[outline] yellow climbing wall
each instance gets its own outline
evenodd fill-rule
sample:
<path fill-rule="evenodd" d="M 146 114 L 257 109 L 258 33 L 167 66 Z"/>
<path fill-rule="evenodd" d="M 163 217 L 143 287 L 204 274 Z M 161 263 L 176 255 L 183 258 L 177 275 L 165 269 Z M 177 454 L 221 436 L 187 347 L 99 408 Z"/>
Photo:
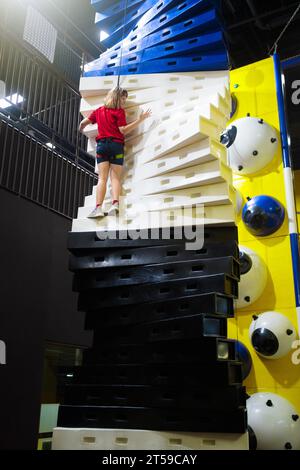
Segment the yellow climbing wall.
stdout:
<path fill-rule="evenodd" d="M 281 228 L 271 236 L 256 238 L 247 231 L 240 216 L 238 220 L 239 243 L 257 252 L 264 260 L 268 269 L 268 279 L 267 286 L 262 296 L 253 304 L 237 311 L 236 318 L 229 321 L 229 337 L 240 340 L 247 346 L 251 354 L 253 365 L 252 370 L 245 382 L 248 394 L 259 392 L 274 392 L 290 401 L 300 411 L 300 365 L 292 364 L 292 353 L 281 359 L 273 360 L 267 360 L 257 355 L 249 340 L 249 329 L 252 319 L 252 315 L 274 310 L 282 313 L 289 317 L 297 329 L 297 324 L 291 254 L 287 218 Z M 264 60 L 230 72 L 231 90 L 238 100 L 237 110 L 231 121 L 247 116 L 248 112 L 253 117 L 260 117 L 279 131 L 279 121 L 273 58 Z M 276 198 L 286 207 L 281 145 L 279 145 L 276 157 L 270 165 L 257 174 L 248 177 L 234 176 L 234 185 L 241 193 L 244 199 L 262 194 L 270 195 Z"/>

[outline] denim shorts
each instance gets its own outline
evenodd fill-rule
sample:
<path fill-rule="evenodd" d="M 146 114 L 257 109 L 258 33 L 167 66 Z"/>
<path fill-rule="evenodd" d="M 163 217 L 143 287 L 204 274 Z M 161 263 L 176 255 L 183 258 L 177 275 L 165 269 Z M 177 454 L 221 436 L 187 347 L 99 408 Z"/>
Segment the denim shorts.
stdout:
<path fill-rule="evenodd" d="M 97 164 L 104 162 L 108 162 L 112 164 L 123 165 L 124 159 L 124 143 L 114 141 L 110 138 L 105 139 L 101 139 L 97 141 L 96 153 L 97 155 Z"/>

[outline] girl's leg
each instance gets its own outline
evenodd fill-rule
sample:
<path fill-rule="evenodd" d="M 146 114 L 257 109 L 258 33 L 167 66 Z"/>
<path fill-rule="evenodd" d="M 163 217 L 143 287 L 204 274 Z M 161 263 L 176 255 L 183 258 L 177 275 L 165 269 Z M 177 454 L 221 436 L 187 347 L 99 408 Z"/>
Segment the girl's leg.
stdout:
<path fill-rule="evenodd" d="M 112 189 L 112 195 L 113 201 L 119 201 L 119 199 L 121 191 L 121 181 L 123 169 L 123 165 L 111 164 L 110 169 L 110 174 Z"/>
<path fill-rule="evenodd" d="M 107 184 L 108 177 L 109 173 L 110 163 L 107 161 L 98 164 L 98 168 L 99 174 L 97 187 L 96 194 L 96 205 L 98 206 L 102 206 L 105 197 Z"/>

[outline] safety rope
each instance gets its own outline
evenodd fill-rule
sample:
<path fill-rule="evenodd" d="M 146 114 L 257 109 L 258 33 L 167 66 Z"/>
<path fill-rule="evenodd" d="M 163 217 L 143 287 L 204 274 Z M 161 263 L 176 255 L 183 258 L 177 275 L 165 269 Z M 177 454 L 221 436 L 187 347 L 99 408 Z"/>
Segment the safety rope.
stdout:
<path fill-rule="evenodd" d="M 278 37 L 275 41 L 272 47 L 269 51 L 268 53 L 270 56 L 273 50 L 274 50 L 275 55 L 277 53 L 278 43 L 289 26 L 297 14 L 300 9 L 300 4 L 299 2 L 298 6 L 293 14 Z"/>
<path fill-rule="evenodd" d="M 123 46 L 125 27 L 125 22 L 127 11 L 128 4 L 128 0 L 126 0 L 125 4 L 123 20 L 123 24 L 122 37 L 120 53 L 120 62 L 119 67 L 117 84 L 117 88 L 120 88 L 120 79 L 122 63 L 123 53 Z"/>

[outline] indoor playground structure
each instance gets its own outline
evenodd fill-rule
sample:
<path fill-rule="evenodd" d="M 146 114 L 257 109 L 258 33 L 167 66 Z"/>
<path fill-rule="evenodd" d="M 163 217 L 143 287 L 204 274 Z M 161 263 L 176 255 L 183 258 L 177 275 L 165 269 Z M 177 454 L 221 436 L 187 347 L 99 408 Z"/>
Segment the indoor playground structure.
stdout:
<path fill-rule="evenodd" d="M 73 290 L 79 293 L 78 309 L 85 312 L 85 328 L 94 332 L 92 347 L 84 352 L 82 365 L 59 373 L 65 381 L 64 395 L 53 436 L 53 449 L 73 449 L 130 450 L 134 449 L 177 450 L 195 449 L 206 450 L 300 450 L 300 405 L 299 340 L 300 309 L 298 231 L 284 109 L 282 77 L 278 55 L 234 70 L 230 69 L 219 12 L 219 1 L 205 0 L 117 0 L 91 0 L 96 12 L 95 23 L 109 35 L 103 42 L 107 49 L 93 62 L 86 64 L 80 84 L 82 117 L 88 117 L 93 110 L 103 105 L 106 94 L 113 88 L 121 87 L 129 91 L 125 109 L 128 123 L 150 108 L 153 114 L 126 138 L 120 215 L 95 219 L 86 218 L 95 205 L 96 186 L 79 209 L 68 238 L 70 269 L 74 274 Z M 97 124 L 85 128 L 89 154 L 96 156 Z M 106 208 L 111 202 L 110 186 L 105 201 Z"/>

